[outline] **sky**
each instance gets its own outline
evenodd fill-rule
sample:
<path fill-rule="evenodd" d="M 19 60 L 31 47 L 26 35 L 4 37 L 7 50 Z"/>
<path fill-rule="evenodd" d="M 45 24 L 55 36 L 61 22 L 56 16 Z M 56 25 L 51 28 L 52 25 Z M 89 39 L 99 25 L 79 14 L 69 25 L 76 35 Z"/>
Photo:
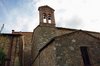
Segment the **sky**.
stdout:
<path fill-rule="evenodd" d="M 55 8 L 55 15 L 56 27 L 70 28 L 74 29 L 78 29 L 90 31 L 100 32 L 100 3 L 99 5 L 100 1 L 100 0 L 0 0 L 0 30 L 2 26 L 4 23 L 4 29 L 3 27 L 2 33 L 10 33 L 13 31 L 11 30 L 26 32 L 32 32 L 34 29 L 39 23 L 39 16 L 38 7 L 40 6 L 47 5 L 53 8 L 54 10 Z"/>

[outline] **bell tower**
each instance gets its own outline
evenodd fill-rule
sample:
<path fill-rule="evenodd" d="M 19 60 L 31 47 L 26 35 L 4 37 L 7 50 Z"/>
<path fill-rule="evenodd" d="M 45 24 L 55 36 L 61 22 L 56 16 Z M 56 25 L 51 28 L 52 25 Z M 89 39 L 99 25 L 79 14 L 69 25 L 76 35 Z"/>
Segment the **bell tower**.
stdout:
<path fill-rule="evenodd" d="M 50 26 L 55 27 L 55 23 L 54 12 L 55 10 L 52 8 L 46 5 L 45 6 L 41 6 L 38 8 L 39 12 L 39 13 L 40 26 Z"/>

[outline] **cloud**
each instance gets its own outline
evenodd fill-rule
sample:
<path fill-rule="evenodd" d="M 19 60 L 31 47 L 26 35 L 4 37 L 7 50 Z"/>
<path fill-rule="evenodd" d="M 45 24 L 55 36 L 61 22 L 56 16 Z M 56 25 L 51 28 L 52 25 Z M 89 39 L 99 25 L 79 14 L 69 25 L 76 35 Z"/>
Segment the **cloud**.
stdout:
<path fill-rule="evenodd" d="M 39 13 L 36 13 L 36 9 L 33 5 L 33 1 L 31 0 L 27 0 L 29 1 L 25 0 L 23 4 L 20 4 L 22 5 L 15 8 L 13 8 L 9 11 L 10 12 L 6 14 L 10 16 L 6 16 L 5 14 L 5 20 L 1 21 L 0 22 L 2 25 L 4 22 L 5 26 L 3 33 L 4 32 L 11 32 L 11 30 L 20 31 L 31 31 L 32 33 L 33 30 L 38 24 L 37 20 L 34 20 L 39 18 L 36 18 L 39 16 L 36 15 Z M 36 17 L 34 16 L 37 16 L 37 17 Z"/>
<path fill-rule="evenodd" d="M 95 0 L 62 0 L 64 1 L 60 0 L 48 0 L 50 1 L 46 0 L 40 0 L 36 5 L 36 6 L 47 5 L 48 5 L 54 8 L 55 10 L 55 15 L 56 23 L 59 28 L 59 26 L 61 27 L 72 28 L 76 28 L 86 30 L 96 31 L 100 31 L 100 29 L 98 29 L 100 24 L 100 12 L 99 14 L 100 10 L 99 8 L 100 4 L 99 3 L 100 1 L 98 0 L 93 1 Z"/>
<path fill-rule="evenodd" d="M 100 15 L 99 11 L 100 13 L 99 5 L 100 7 L 99 0 L 94 0 L 96 1 L 92 0 L 16 0 L 18 1 L 16 5 L 12 4 L 7 6 L 6 1 L 6 0 L 3 1 L 5 2 L 1 3 L 1 0 L 0 2 L 0 6 L 2 9 L 2 10 L 4 17 L 1 17 L 0 15 L 0 25 L 1 23 L 0 27 L 4 22 L 5 26 L 3 33 L 4 32 L 11 32 L 12 28 L 13 29 L 16 31 L 33 31 L 33 30 L 39 23 L 39 17 L 38 8 L 39 6 L 48 5 L 53 8 L 55 9 L 55 14 L 56 26 L 59 27 L 73 28 L 87 30 L 96 31 L 100 31 L 99 27 L 100 23 Z M 9 1 L 8 3 L 10 3 Z"/>
<path fill-rule="evenodd" d="M 81 18 L 77 17 L 78 16 L 73 16 L 72 18 L 65 22 L 67 23 L 64 25 L 72 28 L 76 28 L 80 26 L 82 22 Z"/>

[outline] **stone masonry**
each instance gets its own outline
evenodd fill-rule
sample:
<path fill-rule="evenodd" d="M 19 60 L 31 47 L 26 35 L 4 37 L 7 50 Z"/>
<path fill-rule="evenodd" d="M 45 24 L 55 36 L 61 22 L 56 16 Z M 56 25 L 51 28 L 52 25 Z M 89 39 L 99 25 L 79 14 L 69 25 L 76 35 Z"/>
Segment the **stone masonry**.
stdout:
<path fill-rule="evenodd" d="M 100 33 L 88 31 L 74 29 L 66 28 L 56 27 L 55 24 L 56 26 L 54 15 L 54 9 L 53 9 L 50 7 L 46 5 L 44 6 L 40 6 L 39 9 L 39 17 L 40 23 L 34 30 L 34 32 L 32 38 L 33 38 L 32 41 L 32 66 L 100 66 L 100 51 L 99 53 L 100 47 Z M 47 16 L 50 14 L 51 14 L 51 16 Z M 51 20 L 51 22 L 48 21 Z"/>

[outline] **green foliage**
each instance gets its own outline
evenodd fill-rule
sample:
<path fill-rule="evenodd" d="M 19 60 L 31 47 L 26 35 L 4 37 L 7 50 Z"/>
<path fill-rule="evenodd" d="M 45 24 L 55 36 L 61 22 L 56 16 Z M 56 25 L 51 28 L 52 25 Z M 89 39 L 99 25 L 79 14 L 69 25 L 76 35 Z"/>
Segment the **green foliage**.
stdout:
<path fill-rule="evenodd" d="M 4 64 L 6 56 L 2 49 L 0 47 L 0 63 L 1 65 Z"/>

